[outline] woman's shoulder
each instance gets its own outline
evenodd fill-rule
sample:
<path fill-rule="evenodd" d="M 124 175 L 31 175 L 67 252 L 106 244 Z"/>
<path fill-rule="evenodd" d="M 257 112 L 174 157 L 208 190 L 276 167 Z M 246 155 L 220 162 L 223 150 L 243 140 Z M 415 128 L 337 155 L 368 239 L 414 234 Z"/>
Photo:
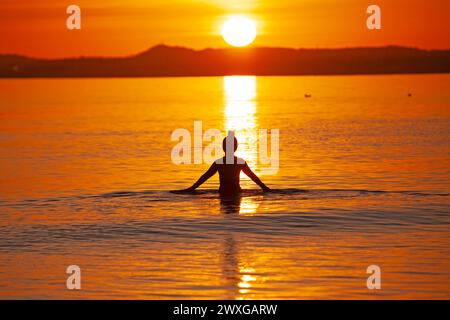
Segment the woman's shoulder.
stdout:
<path fill-rule="evenodd" d="M 215 161 L 214 163 L 219 165 L 224 164 L 232 164 L 245 165 L 246 163 L 247 162 L 243 159 L 235 156 L 232 163 L 227 163 L 227 161 L 226 157 L 223 157 L 216 160 Z"/>
<path fill-rule="evenodd" d="M 242 158 L 236 157 L 237 161 L 237 164 L 245 165 L 246 163 L 246 161 Z"/>

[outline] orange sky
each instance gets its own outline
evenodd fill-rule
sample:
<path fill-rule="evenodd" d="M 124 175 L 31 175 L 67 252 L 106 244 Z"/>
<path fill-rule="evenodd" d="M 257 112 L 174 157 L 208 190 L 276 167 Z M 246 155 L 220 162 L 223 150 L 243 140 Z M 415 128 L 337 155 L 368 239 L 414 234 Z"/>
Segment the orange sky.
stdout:
<path fill-rule="evenodd" d="M 198 49 L 209 47 L 227 47 L 220 35 L 221 23 L 231 14 L 245 14 L 253 18 L 258 23 L 258 36 L 253 46 L 316 47 L 376 46 L 394 44 L 426 48 L 450 48 L 450 26 L 447 19 L 450 9 L 450 0 L 257 0 L 70 0 L 0 0 L 0 53 L 15 53 L 39 57 L 61 57 L 85 55 L 121 56 L 137 53 L 157 44 L 181 45 Z M 378 4 L 382 10 L 382 31 L 369 31 L 366 27 L 366 9 L 369 4 Z M 66 27 L 66 7 L 71 4 L 80 5 L 82 12 L 82 30 L 70 32 Z"/>

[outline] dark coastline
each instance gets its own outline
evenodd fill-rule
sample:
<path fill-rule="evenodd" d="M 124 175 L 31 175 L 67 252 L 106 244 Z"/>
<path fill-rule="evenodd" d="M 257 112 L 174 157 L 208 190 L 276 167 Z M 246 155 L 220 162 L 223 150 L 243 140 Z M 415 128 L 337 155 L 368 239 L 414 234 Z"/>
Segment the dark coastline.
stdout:
<path fill-rule="evenodd" d="M 0 78 L 75 78 L 94 77 L 98 78 L 121 77 L 185 77 L 208 76 L 244 75 L 356 75 L 399 74 L 450 73 L 450 50 L 425 50 L 395 46 L 372 48 L 309 49 L 269 48 L 242 48 L 194 50 L 182 47 L 173 47 L 159 45 L 137 55 L 119 58 L 93 57 L 72 58 L 51 60 L 30 58 L 16 55 L 0 55 Z"/>

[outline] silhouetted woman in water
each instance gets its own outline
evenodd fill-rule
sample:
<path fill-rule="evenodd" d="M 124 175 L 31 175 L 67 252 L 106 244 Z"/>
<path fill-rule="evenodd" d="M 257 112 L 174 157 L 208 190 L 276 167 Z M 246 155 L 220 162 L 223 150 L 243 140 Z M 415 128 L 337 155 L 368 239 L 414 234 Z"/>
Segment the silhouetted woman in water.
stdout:
<path fill-rule="evenodd" d="M 218 171 L 219 173 L 220 184 L 219 191 L 221 195 L 234 195 L 239 194 L 242 190 L 240 186 L 240 172 L 242 171 L 266 192 L 272 190 L 264 184 L 249 167 L 247 163 L 242 159 L 235 156 L 234 153 L 237 149 L 239 143 L 231 132 L 223 141 L 222 145 L 225 153 L 224 157 L 216 160 L 211 166 L 189 189 L 182 190 L 188 192 L 192 192 L 204 183 Z"/>

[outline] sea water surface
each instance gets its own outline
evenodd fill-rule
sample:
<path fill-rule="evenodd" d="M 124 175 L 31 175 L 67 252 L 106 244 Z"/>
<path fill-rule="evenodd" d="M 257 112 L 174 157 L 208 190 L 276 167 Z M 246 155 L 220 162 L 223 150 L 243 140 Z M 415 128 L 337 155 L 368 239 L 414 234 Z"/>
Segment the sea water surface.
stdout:
<path fill-rule="evenodd" d="M 384 76 L 271 77 L 238 77 L 107 79 L 60 79 L 0 80 L 0 298 L 125 299 L 313 299 L 348 298 L 353 299 L 450 298 L 450 75 L 393 75 Z M 175 165 L 171 157 L 172 149 L 179 142 L 170 140 L 174 129 L 188 129 L 194 153 L 194 121 L 202 121 L 202 129 L 234 130 L 240 143 L 238 153 L 274 192 L 263 193 L 243 176 L 242 185 L 246 190 L 239 198 L 221 199 L 217 193 L 218 180 L 215 176 L 194 195 L 173 195 L 169 190 L 189 187 L 208 167 L 209 163 Z M 279 129 L 279 168 L 263 162 L 258 141 L 260 129 Z M 70 264 L 81 267 L 81 290 L 68 290 L 66 269 Z M 375 264 L 381 269 L 381 290 L 367 289 L 367 268 Z"/>

